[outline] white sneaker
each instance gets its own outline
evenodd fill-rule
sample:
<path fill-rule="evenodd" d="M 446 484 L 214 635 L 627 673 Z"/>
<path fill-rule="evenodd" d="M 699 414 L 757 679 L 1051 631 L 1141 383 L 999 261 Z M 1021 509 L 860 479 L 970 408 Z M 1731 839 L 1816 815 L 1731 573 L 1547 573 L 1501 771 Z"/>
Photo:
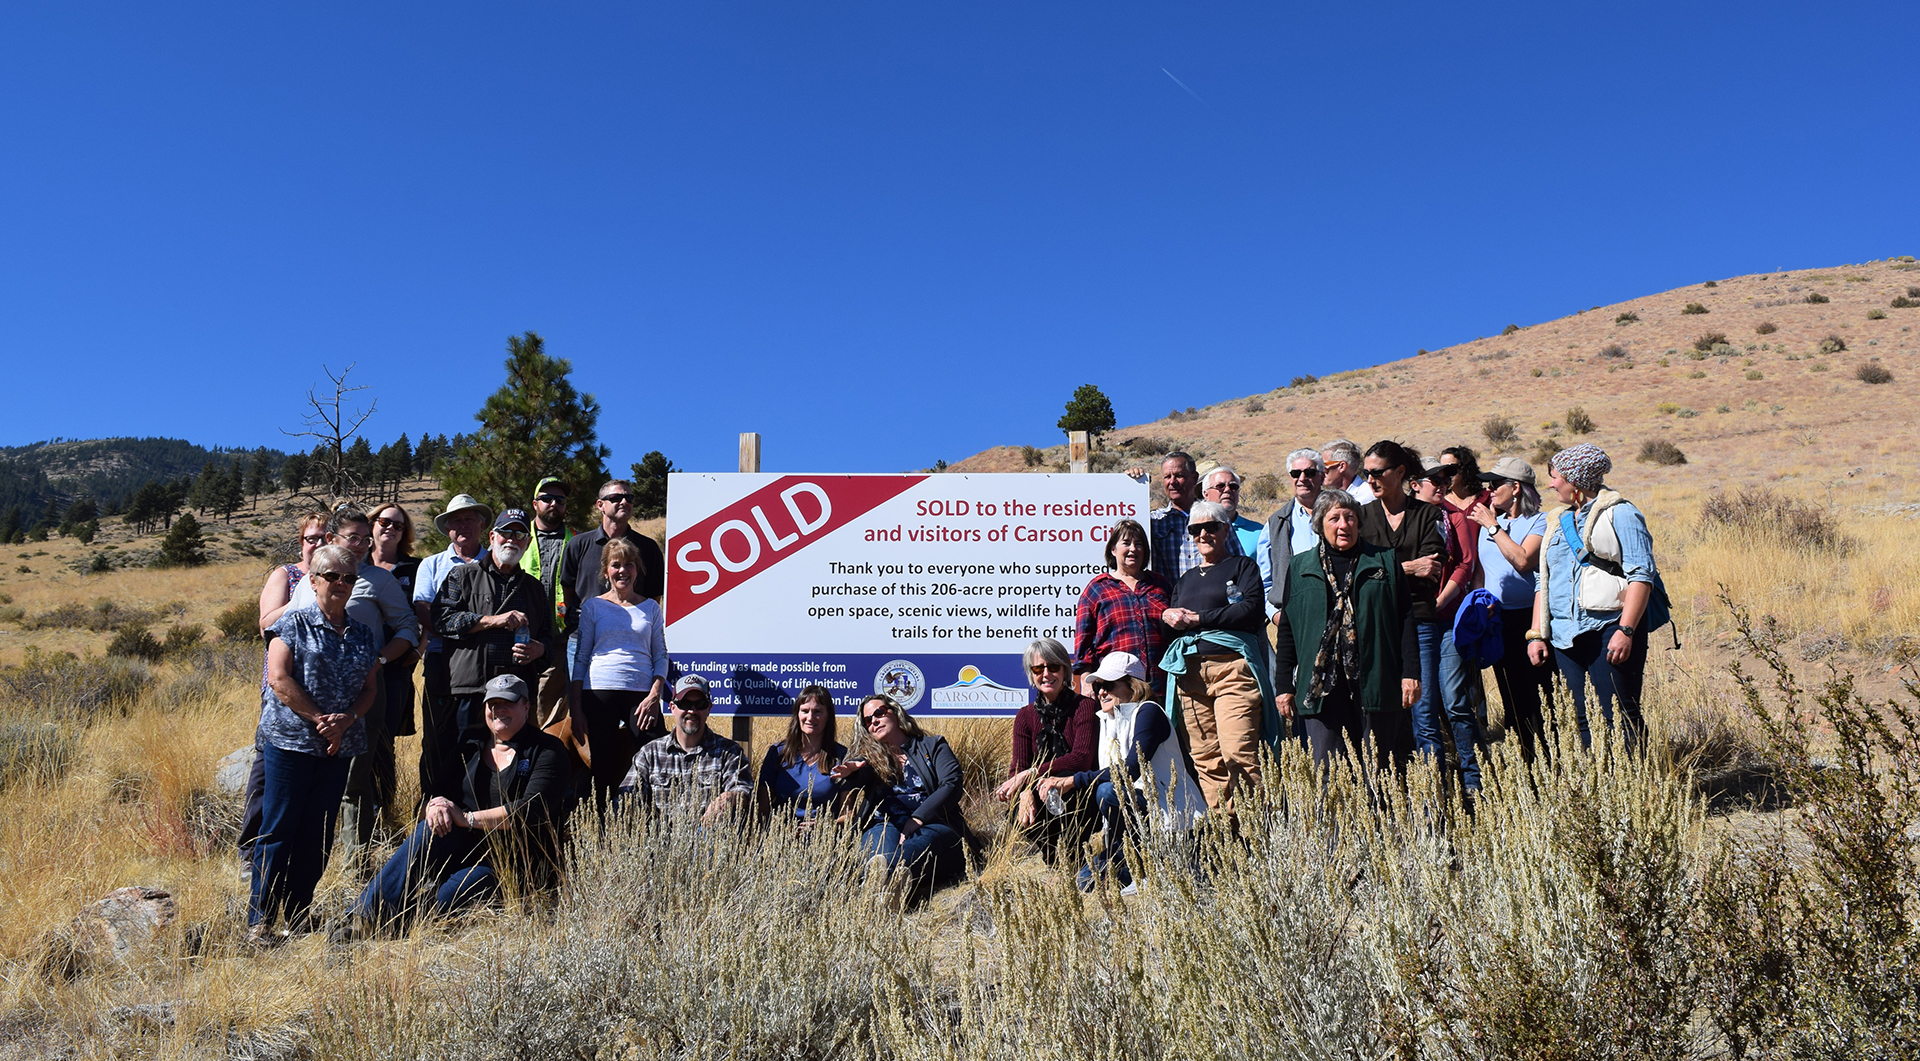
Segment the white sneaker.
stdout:
<path fill-rule="evenodd" d="M 1137 881 L 1128 884 L 1121 889 L 1119 894 L 1124 897 L 1129 897 L 1137 895 L 1138 891 L 1138 886 Z"/>

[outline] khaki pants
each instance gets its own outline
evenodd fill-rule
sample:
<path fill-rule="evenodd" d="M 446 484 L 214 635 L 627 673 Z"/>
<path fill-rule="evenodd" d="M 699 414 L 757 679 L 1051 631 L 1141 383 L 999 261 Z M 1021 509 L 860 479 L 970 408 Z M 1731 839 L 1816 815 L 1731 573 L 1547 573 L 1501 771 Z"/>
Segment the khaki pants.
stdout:
<path fill-rule="evenodd" d="M 565 666 L 554 664 L 543 671 L 538 678 L 536 695 L 537 713 L 533 721 L 537 727 L 544 730 L 568 715 L 567 694 L 570 683 Z"/>
<path fill-rule="evenodd" d="M 1210 810 L 1231 812 L 1234 793 L 1258 780 L 1262 699 L 1256 676 L 1247 660 L 1236 654 L 1202 656 L 1190 662 L 1189 671 L 1178 679 L 1178 691 L 1183 700 L 1182 717 L 1196 774 Z"/>

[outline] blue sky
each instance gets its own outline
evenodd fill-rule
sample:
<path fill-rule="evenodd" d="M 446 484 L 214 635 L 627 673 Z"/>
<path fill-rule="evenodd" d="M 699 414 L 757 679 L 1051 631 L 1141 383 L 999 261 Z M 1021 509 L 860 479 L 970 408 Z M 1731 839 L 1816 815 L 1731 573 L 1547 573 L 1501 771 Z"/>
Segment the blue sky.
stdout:
<path fill-rule="evenodd" d="M 349 361 L 378 404 L 372 438 L 462 429 L 500 380 L 505 337 L 534 329 L 603 403 L 602 434 L 619 469 L 653 448 L 690 470 L 731 470 L 739 431 L 762 431 L 767 470 L 900 471 L 1003 443 L 1054 444 L 1060 407 L 1078 383 L 1098 383 L 1127 423 L 1280 385 L 1293 375 L 1363 365 L 1707 278 L 1920 253 L 1920 105 L 1910 83 L 1920 28 L 1912 4 L 1057 4 L 1015 3 L 201 5 L 7 4 L 0 18 L 0 290 L 9 391 L 0 442 L 155 433 L 222 445 L 285 445 L 308 386 Z"/>

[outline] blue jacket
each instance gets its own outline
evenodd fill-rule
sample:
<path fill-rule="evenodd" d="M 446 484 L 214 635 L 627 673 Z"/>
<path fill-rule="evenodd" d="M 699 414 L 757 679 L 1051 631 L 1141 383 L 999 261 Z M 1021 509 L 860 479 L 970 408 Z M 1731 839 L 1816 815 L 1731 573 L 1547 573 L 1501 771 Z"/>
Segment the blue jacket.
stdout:
<path fill-rule="evenodd" d="M 1498 662 L 1503 656 L 1501 605 L 1498 598 L 1486 589 L 1474 589 L 1458 608 L 1452 631 L 1456 649 L 1462 659 L 1478 667 L 1484 668 Z"/>

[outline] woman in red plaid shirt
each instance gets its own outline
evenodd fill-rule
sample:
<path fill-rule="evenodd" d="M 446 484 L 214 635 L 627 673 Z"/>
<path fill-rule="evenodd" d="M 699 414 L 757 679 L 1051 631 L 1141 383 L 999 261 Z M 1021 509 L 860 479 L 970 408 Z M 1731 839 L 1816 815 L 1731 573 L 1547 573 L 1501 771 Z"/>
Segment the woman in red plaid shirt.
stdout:
<path fill-rule="evenodd" d="M 1108 571 L 1095 576 L 1086 586 L 1076 608 L 1076 629 L 1073 670 L 1083 683 L 1109 653 L 1127 652 L 1145 662 L 1156 699 L 1164 693 L 1165 676 L 1158 664 L 1172 635 L 1160 617 L 1170 604 L 1172 591 L 1164 576 L 1147 568 L 1151 551 L 1149 536 L 1140 524 L 1132 520 L 1121 520 L 1112 527 L 1104 553 Z"/>

